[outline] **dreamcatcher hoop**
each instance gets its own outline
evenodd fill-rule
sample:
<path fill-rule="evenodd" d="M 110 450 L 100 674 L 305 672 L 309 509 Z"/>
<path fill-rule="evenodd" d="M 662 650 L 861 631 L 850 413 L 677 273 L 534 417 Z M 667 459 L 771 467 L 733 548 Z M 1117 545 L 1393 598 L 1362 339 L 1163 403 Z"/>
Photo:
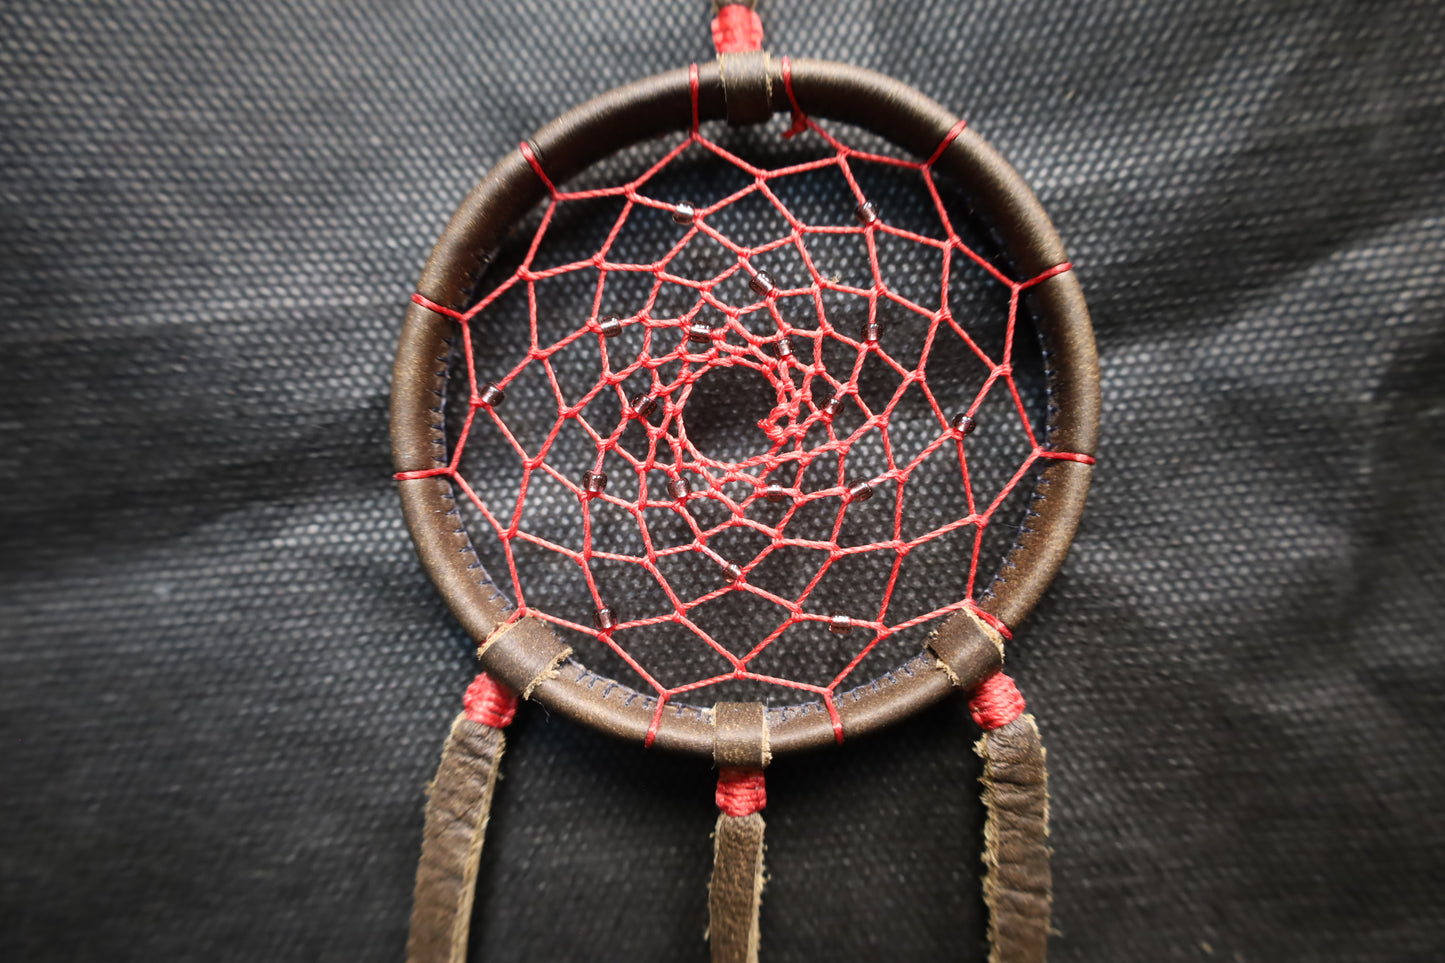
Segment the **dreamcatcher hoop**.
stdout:
<path fill-rule="evenodd" d="M 761 722 L 773 758 L 855 737 L 896 722 L 960 689 L 971 691 L 1002 665 L 1002 640 L 1029 615 L 1061 566 L 1078 526 L 1091 478 L 1100 403 L 1097 356 L 1085 301 L 1056 231 L 1026 183 L 985 141 L 938 104 L 902 83 L 863 68 L 814 59 L 774 59 L 760 52 L 747 52 L 645 79 L 602 95 L 553 121 L 500 161 L 467 197 L 443 233 L 423 273 L 399 343 L 392 400 L 393 451 L 405 516 L 424 566 L 457 618 L 479 644 L 482 666 L 505 686 L 591 728 L 643 744 L 715 759 L 718 741 L 718 713 L 660 699 L 602 679 L 570 657 L 570 650 L 549 626 L 533 617 L 509 622 L 512 606 L 481 570 L 466 531 L 458 524 L 438 399 L 444 396 L 452 333 L 482 273 L 512 226 L 557 185 L 613 153 L 644 140 L 711 120 L 748 125 L 791 110 L 864 128 L 929 162 L 960 186 L 983 221 L 990 225 L 1021 282 L 1012 285 L 1015 300 L 1027 289 L 1045 355 L 1048 395 L 1046 430 L 1039 455 L 1048 461 L 1038 481 L 1029 520 L 977 607 L 956 612 L 928 639 L 926 651 L 881 679 L 811 706 L 769 709 Z"/>

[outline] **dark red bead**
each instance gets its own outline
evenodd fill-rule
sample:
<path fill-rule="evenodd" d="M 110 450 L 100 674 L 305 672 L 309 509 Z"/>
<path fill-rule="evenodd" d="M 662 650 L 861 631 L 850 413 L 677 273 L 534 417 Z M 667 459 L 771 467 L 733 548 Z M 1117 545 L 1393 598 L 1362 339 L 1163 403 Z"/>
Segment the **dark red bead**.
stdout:
<path fill-rule="evenodd" d="M 730 581 L 736 581 L 742 578 L 743 573 L 740 565 L 733 561 L 726 561 L 723 566 L 724 571 Z"/>
<path fill-rule="evenodd" d="M 775 350 L 779 359 L 784 360 L 791 358 L 794 354 L 794 349 L 791 340 L 786 337 L 781 337 L 775 344 Z"/>
<path fill-rule="evenodd" d="M 848 490 L 848 497 L 850 502 L 862 502 L 867 500 L 873 496 L 874 490 L 868 482 L 864 481 L 858 481 L 851 486 Z"/>
<path fill-rule="evenodd" d="M 676 224 L 688 226 L 694 223 L 696 215 L 696 209 L 691 203 L 684 201 L 679 203 L 673 208 L 672 218 Z"/>
<path fill-rule="evenodd" d="M 840 410 L 843 404 L 843 397 L 836 395 L 829 398 L 821 408 L 821 413 L 824 420 L 831 422 Z"/>
<path fill-rule="evenodd" d="M 959 413 L 952 419 L 951 423 L 953 430 L 961 436 L 966 436 L 972 433 L 977 427 L 977 421 L 966 413 Z"/>
<path fill-rule="evenodd" d="M 640 394 L 633 397 L 631 401 L 631 407 L 638 416 L 644 419 L 648 418 L 657 410 L 658 399 L 650 394 Z"/>
<path fill-rule="evenodd" d="M 876 206 L 873 202 L 867 201 L 855 208 L 855 217 L 859 223 L 865 226 L 870 226 L 879 223 L 880 219 Z"/>
<path fill-rule="evenodd" d="M 601 471 L 586 471 L 583 476 L 583 487 L 588 493 L 595 494 L 599 494 L 605 490 L 607 485 L 607 475 Z"/>
<path fill-rule="evenodd" d="M 846 615 L 838 613 L 833 613 L 829 621 L 829 630 L 836 634 L 847 634 L 851 632 L 853 627 L 851 619 Z"/>
<path fill-rule="evenodd" d="M 669 494 L 676 500 L 685 500 L 691 493 L 691 488 L 688 481 L 685 477 L 679 476 L 669 480 L 667 486 Z"/>
<path fill-rule="evenodd" d="M 770 484 L 765 488 L 763 493 L 764 497 L 768 502 L 775 503 L 781 502 L 788 498 L 788 493 L 781 485 L 775 484 Z"/>
<path fill-rule="evenodd" d="M 768 297 L 777 293 L 777 286 L 772 276 L 767 271 L 759 271 L 749 279 L 749 285 L 752 291 L 761 297 Z"/>
<path fill-rule="evenodd" d="M 502 388 L 493 383 L 488 383 L 480 394 L 479 399 L 480 404 L 490 408 L 494 408 L 502 403 L 505 397 L 505 393 Z"/>
<path fill-rule="evenodd" d="M 621 320 L 617 315 L 607 315 L 599 320 L 598 324 L 600 332 L 604 337 L 611 339 L 620 335 L 623 328 Z"/>
<path fill-rule="evenodd" d="M 600 631 L 606 632 L 614 628 L 617 624 L 616 614 L 612 608 L 605 605 L 594 610 L 594 625 Z"/>
<path fill-rule="evenodd" d="M 697 343 L 711 342 L 713 335 L 713 328 L 705 322 L 701 321 L 694 321 L 689 327 L 687 333 L 687 337 L 689 341 Z"/>
<path fill-rule="evenodd" d="M 870 322 L 865 326 L 863 339 L 867 343 L 877 343 L 881 332 L 881 326 L 876 322 Z"/>

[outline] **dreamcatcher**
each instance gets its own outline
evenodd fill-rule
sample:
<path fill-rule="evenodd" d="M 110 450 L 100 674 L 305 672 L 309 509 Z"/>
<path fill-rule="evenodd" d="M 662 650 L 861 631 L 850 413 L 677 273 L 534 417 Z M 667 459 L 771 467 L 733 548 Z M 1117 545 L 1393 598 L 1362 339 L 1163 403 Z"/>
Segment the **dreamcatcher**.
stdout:
<path fill-rule="evenodd" d="M 413 963 L 464 960 L 473 890 L 504 734 L 520 698 L 649 748 L 687 753 L 717 766 L 715 860 L 709 903 L 714 961 L 756 960 L 763 876 L 764 769 L 775 759 L 857 738 L 961 691 L 982 731 L 987 906 L 994 961 L 1043 960 L 1050 909 L 1046 775 L 1038 729 L 1002 665 L 1005 642 L 1044 592 L 1066 555 L 1089 487 L 1099 404 L 1096 354 L 1084 300 L 1058 237 L 1027 186 L 974 132 L 917 91 L 875 73 L 830 62 L 769 57 L 751 4 L 721 4 L 712 25 L 718 60 L 649 78 L 601 96 L 549 124 L 493 167 L 453 217 L 423 273 L 400 340 L 392 402 L 394 456 L 406 519 L 428 573 L 477 644 L 484 671 L 468 689 L 430 792 L 408 954 Z"/>

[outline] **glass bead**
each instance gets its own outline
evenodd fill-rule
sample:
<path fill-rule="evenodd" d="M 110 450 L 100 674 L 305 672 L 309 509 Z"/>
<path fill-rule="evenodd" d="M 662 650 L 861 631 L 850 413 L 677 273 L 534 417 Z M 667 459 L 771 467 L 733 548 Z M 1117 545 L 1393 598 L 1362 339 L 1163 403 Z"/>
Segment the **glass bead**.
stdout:
<path fill-rule="evenodd" d="M 740 565 L 733 561 L 726 561 L 722 568 L 730 581 L 737 581 L 742 578 L 743 573 Z"/>
<path fill-rule="evenodd" d="M 830 631 L 836 634 L 847 634 L 851 632 L 853 627 L 851 619 L 846 615 L 839 613 L 833 613 L 828 623 Z"/>
<path fill-rule="evenodd" d="M 824 420 L 831 422 L 840 410 L 843 404 L 843 398 L 836 395 L 828 399 L 821 409 L 821 414 Z"/>
<path fill-rule="evenodd" d="M 752 291 L 761 297 L 768 297 L 777 293 L 777 286 L 772 276 L 767 271 L 759 271 L 750 278 L 749 285 Z"/>
<path fill-rule="evenodd" d="M 494 408 L 502 403 L 505 397 L 505 393 L 502 388 L 493 383 L 488 383 L 479 396 L 479 400 L 482 405 L 490 408 Z"/>
<path fill-rule="evenodd" d="M 689 341 L 696 343 L 702 343 L 711 341 L 713 337 L 713 328 L 705 322 L 701 321 L 695 321 L 688 327 L 687 337 Z"/>
<path fill-rule="evenodd" d="M 696 217 L 696 209 L 691 203 L 684 201 L 674 206 L 672 213 L 672 218 L 674 222 L 680 225 L 689 226 L 693 224 Z"/>
<path fill-rule="evenodd" d="M 667 486 L 669 494 L 676 500 L 683 501 L 691 494 L 691 488 L 688 481 L 685 477 L 679 476 L 669 480 Z"/>
<path fill-rule="evenodd" d="M 880 325 L 876 322 L 870 322 L 865 326 L 864 333 L 864 341 L 871 344 L 878 342 L 881 331 Z"/>
<path fill-rule="evenodd" d="M 765 499 L 771 503 L 778 503 L 787 499 L 788 495 L 785 489 L 780 485 L 774 483 L 767 486 L 764 490 L 763 494 Z"/>
<path fill-rule="evenodd" d="M 633 397 L 631 401 L 631 407 L 638 416 L 644 419 L 648 418 L 657 410 L 658 399 L 650 394 L 640 394 Z"/>
<path fill-rule="evenodd" d="M 868 482 L 864 481 L 860 481 L 853 484 L 848 490 L 848 497 L 850 502 L 862 502 L 868 500 L 874 494 L 874 490 Z"/>
<path fill-rule="evenodd" d="M 791 340 L 786 337 L 781 337 L 775 344 L 775 350 L 777 355 L 780 360 L 786 360 L 794 356 L 794 349 Z"/>
<path fill-rule="evenodd" d="M 870 201 L 866 201 L 855 209 L 855 218 L 861 225 L 870 226 L 879 223 L 880 219 L 876 205 Z"/>
<path fill-rule="evenodd" d="M 586 491 L 591 494 L 600 494 L 606 489 L 607 483 L 607 476 L 605 472 L 593 470 L 585 472 L 583 476 L 583 486 Z"/>
<path fill-rule="evenodd" d="M 951 423 L 953 430 L 961 436 L 966 436 L 972 433 L 977 427 L 977 421 L 966 413 L 959 413 L 953 418 Z"/>
<path fill-rule="evenodd" d="M 619 336 L 622 331 L 622 323 L 620 318 L 615 315 L 607 315 L 599 320 L 599 330 L 603 336 L 610 339 Z"/>
<path fill-rule="evenodd" d="M 617 624 L 616 614 L 612 608 L 605 605 L 594 610 L 594 625 L 600 631 L 606 632 L 614 628 Z"/>

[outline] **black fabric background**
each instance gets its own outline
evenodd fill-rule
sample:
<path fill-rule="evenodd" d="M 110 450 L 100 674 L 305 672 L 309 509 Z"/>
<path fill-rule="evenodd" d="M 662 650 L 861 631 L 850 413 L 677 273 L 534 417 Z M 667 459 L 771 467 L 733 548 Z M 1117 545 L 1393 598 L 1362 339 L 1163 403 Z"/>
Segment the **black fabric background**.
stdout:
<path fill-rule="evenodd" d="M 390 480 L 385 407 L 397 326 L 421 263 L 450 211 L 479 173 L 534 128 L 587 95 L 709 54 L 706 3 L 8 3 L 0 12 L 0 472 L 0 957 L 9 960 L 401 960 L 425 783 L 472 666 L 468 645 L 414 561 Z M 1445 37 L 1435 3 L 771 2 L 762 6 L 772 50 L 855 62 L 901 77 L 970 119 L 1032 182 L 1070 247 L 1093 311 L 1103 362 L 1106 420 L 1096 487 L 1074 555 L 1009 656 L 1050 746 L 1058 960 L 1430 960 L 1445 943 L 1441 632 L 1445 393 Z M 483 863 L 473 955 L 486 960 L 703 960 L 712 776 L 699 765 L 615 744 L 529 707 L 519 715 Z M 954 703 L 887 733 L 770 773 L 766 961 L 983 959 L 974 729 Z"/>

